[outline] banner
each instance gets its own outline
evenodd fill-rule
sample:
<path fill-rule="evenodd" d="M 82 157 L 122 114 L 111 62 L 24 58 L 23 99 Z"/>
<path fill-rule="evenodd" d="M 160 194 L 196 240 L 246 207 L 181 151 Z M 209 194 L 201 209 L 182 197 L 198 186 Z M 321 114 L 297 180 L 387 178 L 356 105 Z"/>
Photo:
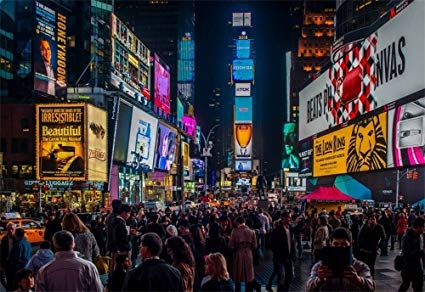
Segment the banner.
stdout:
<path fill-rule="evenodd" d="M 313 166 L 313 177 L 377 170 L 385 169 L 387 166 L 387 113 L 385 112 L 378 115 L 362 120 L 357 123 L 318 138 L 314 139 L 313 146 L 313 155 L 314 159 Z"/>
<path fill-rule="evenodd" d="M 190 157 L 189 152 L 189 144 L 186 142 L 181 142 L 181 148 L 182 146 L 181 152 L 182 150 L 182 156 L 183 168 L 184 170 L 188 170 L 190 169 L 190 165 L 189 161 Z"/>
<path fill-rule="evenodd" d="M 36 144 L 37 179 L 52 180 L 66 180 L 70 179 L 77 180 L 85 180 L 85 151 L 84 147 L 86 118 L 85 115 L 85 104 L 38 104 L 36 107 Z"/>
<path fill-rule="evenodd" d="M 252 142 L 253 128 L 252 124 L 245 123 L 247 124 L 235 124 L 234 126 L 235 140 L 235 157 L 236 159 L 241 158 L 251 158 L 252 152 Z"/>

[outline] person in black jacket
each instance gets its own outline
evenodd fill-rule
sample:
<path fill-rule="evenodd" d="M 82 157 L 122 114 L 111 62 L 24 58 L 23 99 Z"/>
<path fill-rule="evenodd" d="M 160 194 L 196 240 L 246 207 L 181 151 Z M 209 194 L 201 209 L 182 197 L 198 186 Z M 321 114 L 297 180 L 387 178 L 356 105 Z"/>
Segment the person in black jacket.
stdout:
<path fill-rule="evenodd" d="M 234 290 L 233 285 L 233 281 L 230 279 L 225 258 L 221 253 L 212 253 L 207 255 L 205 259 L 205 274 L 207 275 L 203 280 L 201 286 L 201 291 L 228 292 L 226 291 L 233 292 Z"/>
<path fill-rule="evenodd" d="M 110 274 L 106 288 L 107 288 L 107 292 L 116 291 L 121 291 L 121 289 L 123 285 L 124 280 L 128 271 L 131 267 L 131 260 L 125 255 L 120 255 L 116 257 L 115 261 L 115 270 Z"/>
<path fill-rule="evenodd" d="M 112 219 L 111 226 L 111 233 L 110 248 L 112 252 L 111 255 L 112 260 L 114 263 L 111 263 L 112 267 L 111 266 L 111 271 L 115 270 L 114 269 L 114 264 L 117 256 L 120 255 L 127 255 L 131 260 L 131 249 L 130 236 L 129 238 L 130 232 L 130 227 L 126 225 L 126 220 L 130 217 L 131 211 L 131 207 L 127 204 L 123 204 L 120 209 L 119 215 Z"/>
<path fill-rule="evenodd" d="M 163 245 L 161 238 L 155 233 L 152 232 L 144 234 L 141 238 L 141 247 L 140 252 L 142 260 L 142 263 L 134 269 L 128 272 L 123 284 L 122 291 L 183 291 L 183 283 L 181 275 L 178 270 L 159 258 Z"/>

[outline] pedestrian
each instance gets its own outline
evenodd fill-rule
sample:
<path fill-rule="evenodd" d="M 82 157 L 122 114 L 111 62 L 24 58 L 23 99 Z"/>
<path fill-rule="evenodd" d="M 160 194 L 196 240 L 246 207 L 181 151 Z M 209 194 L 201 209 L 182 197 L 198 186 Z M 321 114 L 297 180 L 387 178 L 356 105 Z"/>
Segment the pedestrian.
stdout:
<path fill-rule="evenodd" d="M 7 279 L 8 286 L 10 290 L 15 290 L 17 286 L 16 287 L 15 276 L 17 271 L 24 268 L 29 261 L 31 257 L 32 249 L 31 245 L 25 237 L 25 230 L 22 228 L 16 228 L 15 233 L 15 241 L 12 248 L 7 261 L 6 271 Z"/>
<path fill-rule="evenodd" d="M 6 225 L 6 235 L 1 239 L 0 252 L 0 274 L 1 278 L 0 279 L 1 283 L 4 287 L 8 287 L 7 278 L 7 272 L 6 268 L 8 264 L 9 255 L 13 247 L 15 240 L 15 236 L 14 236 L 16 228 L 16 225 L 12 222 L 8 222 Z"/>
<path fill-rule="evenodd" d="M 234 292 L 233 282 L 230 278 L 227 269 L 227 264 L 224 256 L 220 253 L 212 253 L 207 255 L 205 259 L 205 274 L 206 276 L 203 280 L 201 286 L 201 291 L 227 292 Z"/>
<path fill-rule="evenodd" d="M 97 291 L 101 292 L 103 289 L 101 281 L 97 269 L 93 263 L 78 257 L 74 250 L 75 244 L 73 235 L 68 231 L 63 230 L 54 234 L 53 238 L 53 242 L 56 252 L 54 260 L 45 265 L 40 269 L 36 278 L 36 286 L 35 291 Z"/>
<path fill-rule="evenodd" d="M 335 254 L 327 254 L 325 258 L 316 263 L 312 268 L 306 286 L 307 291 L 374 291 L 376 285 L 372 278 L 369 267 L 364 263 L 351 257 L 353 256 L 348 253 L 349 265 L 342 265 L 337 269 L 329 264 L 331 261 L 328 257 L 336 256 L 337 253 L 344 254 L 344 253 L 338 251 L 338 249 L 350 247 L 352 242 L 352 237 L 351 233 L 347 228 L 339 227 L 333 231 L 330 237 L 330 244 Z M 337 258 L 336 261 L 340 260 L 343 264 L 343 258 Z M 347 250 L 351 253 L 351 248 Z"/>
<path fill-rule="evenodd" d="M 386 210 L 381 210 L 381 215 L 378 221 L 379 224 L 383 226 L 385 233 L 385 239 L 381 241 L 381 247 L 380 245 L 381 252 L 380 256 L 388 256 L 388 243 L 390 242 L 391 236 L 393 232 L 393 229 L 391 217 L 388 216 Z"/>
<path fill-rule="evenodd" d="M 406 217 L 405 213 L 402 212 L 399 214 L 399 218 L 397 222 L 396 228 L 397 238 L 399 245 L 399 249 L 402 249 L 402 238 L 405 233 L 406 233 L 408 226 L 407 218 Z"/>
<path fill-rule="evenodd" d="M 130 217 L 131 211 L 131 207 L 127 204 L 122 204 L 118 213 L 118 215 L 113 218 L 110 224 L 111 228 L 111 237 L 112 238 L 108 239 L 109 244 L 109 248 L 112 252 L 111 257 L 113 263 L 112 264 L 111 268 L 114 269 L 115 259 L 118 255 L 126 255 L 131 259 L 130 229 L 130 227 L 126 225 L 126 220 Z"/>
<path fill-rule="evenodd" d="M 106 292 L 119 291 L 121 291 L 127 272 L 128 272 L 132 265 L 131 260 L 125 255 L 118 255 L 115 260 L 115 270 L 110 273 L 106 287 Z"/>
<path fill-rule="evenodd" d="M 105 220 L 106 238 L 106 253 L 112 257 L 112 253 L 114 252 L 116 248 L 113 244 L 113 231 L 112 224 L 111 224 L 114 218 L 119 215 L 120 209 L 122 205 L 122 201 L 118 199 L 114 199 L 111 203 L 112 208 L 112 212 L 108 215 L 107 216 Z M 110 269 L 112 272 L 113 268 L 114 262 L 112 259 Z"/>
<path fill-rule="evenodd" d="M 40 268 L 46 264 L 54 259 L 54 254 L 51 249 L 51 245 L 49 241 L 45 240 L 46 241 L 41 242 L 40 247 L 37 251 L 31 258 L 27 264 L 26 269 L 30 270 L 36 276 Z"/>
<path fill-rule="evenodd" d="M 327 224 L 327 218 L 324 216 L 320 216 L 319 219 L 319 224 L 316 233 L 314 237 L 315 238 L 313 243 L 314 251 L 314 263 L 316 263 L 320 260 L 322 259 L 322 253 L 323 249 L 327 244 L 329 240 L 329 230 Z"/>
<path fill-rule="evenodd" d="M 51 244 L 52 248 L 53 247 L 52 240 L 54 234 L 58 231 L 62 230 L 62 226 L 60 220 L 57 218 L 56 213 L 52 212 L 48 215 L 48 219 L 46 224 L 44 236 L 44 240 L 48 240 Z"/>
<path fill-rule="evenodd" d="M 163 246 L 161 238 L 155 233 L 152 232 L 144 234 L 141 238 L 141 245 L 140 252 L 142 260 L 142 263 L 132 270 L 127 273 L 122 289 L 122 291 L 183 291 L 183 282 L 180 272 L 175 268 L 159 258 Z"/>
<path fill-rule="evenodd" d="M 13 292 L 32 292 L 34 288 L 35 285 L 34 274 L 31 270 L 26 269 L 22 269 L 18 271 L 17 272 L 15 278 L 16 284 L 18 288 L 18 289 Z"/>
<path fill-rule="evenodd" d="M 402 239 L 402 248 L 403 266 L 401 271 L 402 283 L 398 291 L 407 291 L 409 288 L 411 282 L 414 291 L 423 291 L 423 267 L 421 263 L 424 259 L 424 255 L 425 249 L 420 245 L 424 243 L 421 240 L 421 236 L 423 236 L 425 228 L 425 218 L 417 217 L 412 223 L 412 225 L 406 232 Z"/>

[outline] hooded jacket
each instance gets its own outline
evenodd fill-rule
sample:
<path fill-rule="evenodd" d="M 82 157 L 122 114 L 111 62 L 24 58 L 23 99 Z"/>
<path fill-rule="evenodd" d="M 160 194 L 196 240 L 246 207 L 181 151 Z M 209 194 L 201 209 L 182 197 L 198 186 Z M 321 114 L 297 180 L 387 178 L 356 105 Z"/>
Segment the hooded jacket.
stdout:
<path fill-rule="evenodd" d="M 54 253 L 49 249 L 39 249 L 31 258 L 27 265 L 26 264 L 26 269 L 28 269 L 32 271 L 34 275 L 37 275 L 38 271 L 40 268 L 54 259 Z"/>

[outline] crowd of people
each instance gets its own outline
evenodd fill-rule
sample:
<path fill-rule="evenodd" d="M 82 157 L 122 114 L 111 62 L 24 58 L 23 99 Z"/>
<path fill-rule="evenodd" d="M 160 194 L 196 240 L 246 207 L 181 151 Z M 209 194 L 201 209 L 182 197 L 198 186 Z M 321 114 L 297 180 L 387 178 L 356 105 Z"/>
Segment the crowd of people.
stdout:
<path fill-rule="evenodd" d="M 86 224 L 73 211 L 50 212 L 46 220 L 45 241 L 41 243 L 39 250 L 33 255 L 23 229 L 17 228 L 11 223 L 7 225 L 8 234 L 1 241 L 1 260 L 2 282 L 9 291 L 64 291 L 240 291 L 243 282 L 247 291 L 261 291 L 261 285 L 256 281 L 254 267 L 268 249 L 273 253 L 273 270 L 266 285 L 267 291 L 273 291 L 273 281 L 277 277 L 277 291 L 288 291 L 294 278 L 294 262 L 304 257 L 302 241 L 310 240 L 313 263 L 306 287 L 307 291 L 375 291 L 375 262 L 378 255 L 388 257 L 388 249 L 401 249 L 403 257 L 402 280 L 400 291 L 407 291 L 410 286 L 416 291 L 423 291 L 424 243 L 424 213 L 402 209 L 394 212 L 390 209 L 351 214 L 339 208 L 328 213 L 325 209 L 321 210 L 302 211 L 297 207 L 286 208 L 270 207 L 267 211 L 253 206 L 199 207 L 172 211 L 168 208 L 164 211 L 145 210 L 142 204 L 129 205 L 115 199 L 112 203 L 112 211 L 102 213 Z M 100 269 L 99 265 L 106 259 L 110 259 L 106 268 Z M 108 274 L 106 282 L 102 280 L 101 270 Z"/>

